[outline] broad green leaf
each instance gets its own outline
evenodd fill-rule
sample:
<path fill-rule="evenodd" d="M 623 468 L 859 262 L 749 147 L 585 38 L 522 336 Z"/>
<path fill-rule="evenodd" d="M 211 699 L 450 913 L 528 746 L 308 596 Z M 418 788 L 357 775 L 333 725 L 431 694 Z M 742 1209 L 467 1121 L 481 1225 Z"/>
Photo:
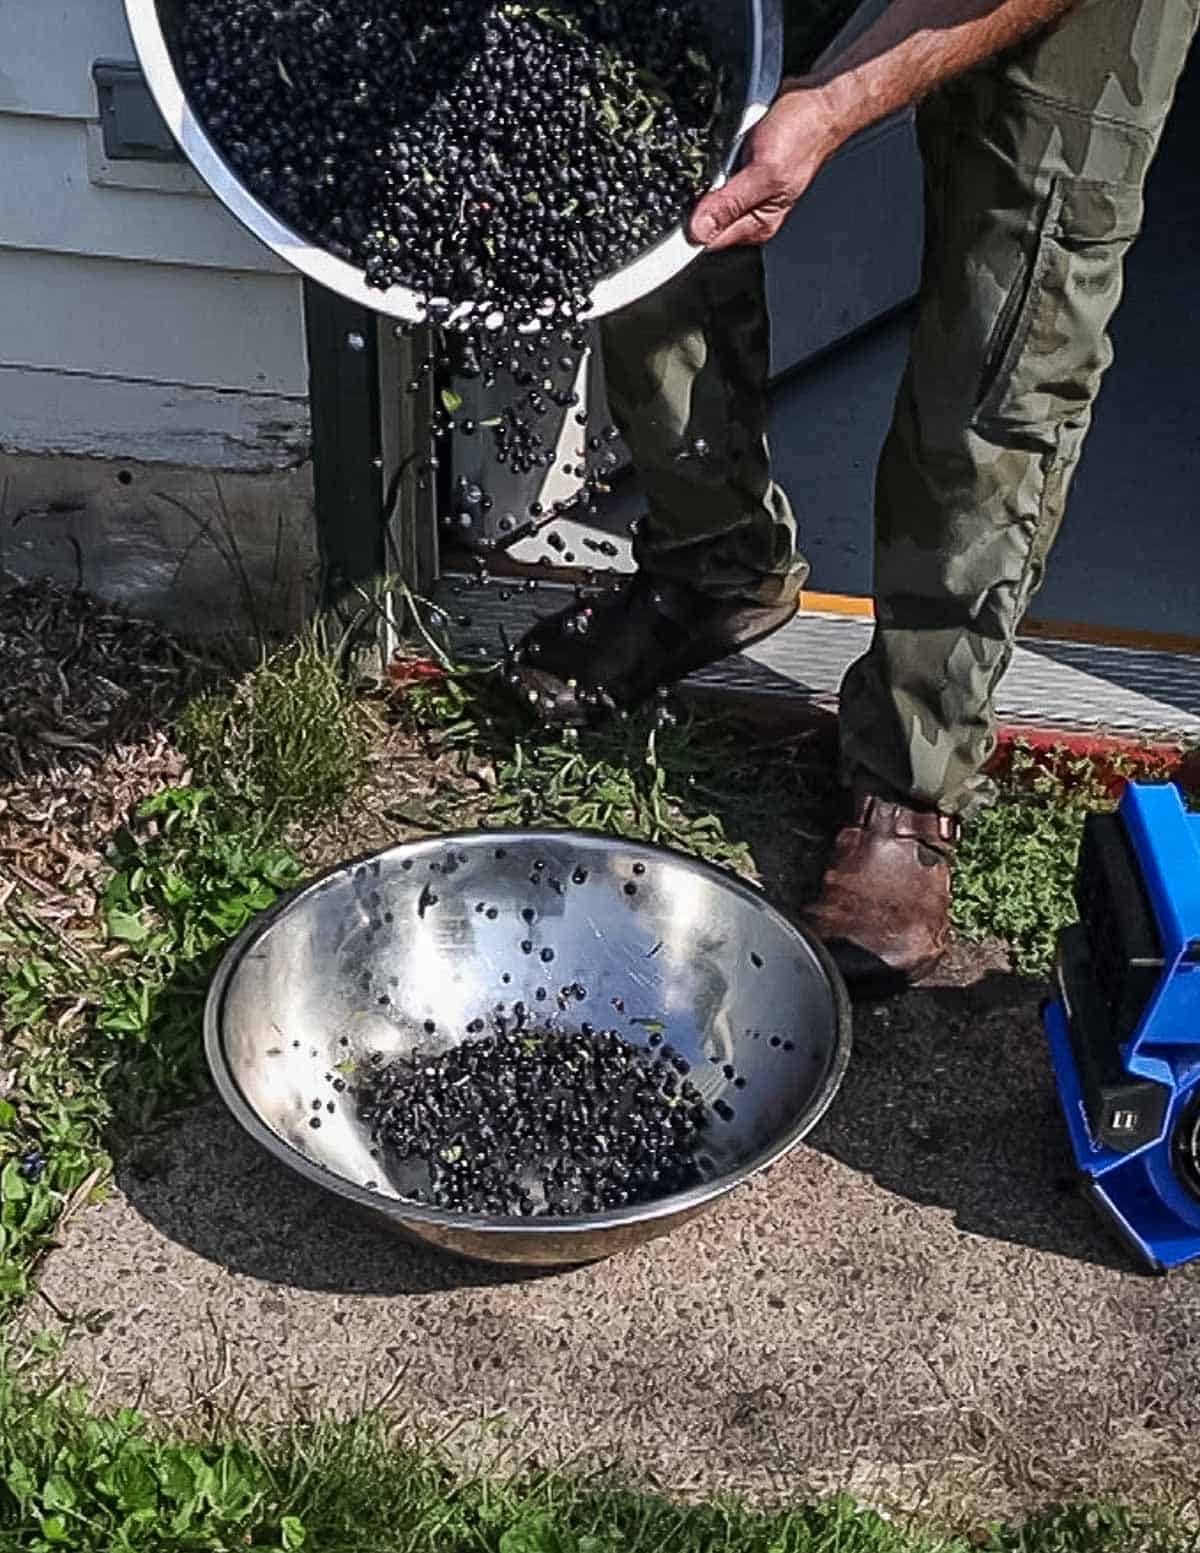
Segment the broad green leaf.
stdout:
<path fill-rule="evenodd" d="M 442 388 L 440 395 L 442 405 L 448 414 L 455 414 L 463 408 L 463 400 L 461 396 L 449 388 Z"/>
<path fill-rule="evenodd" d="M 150 930 L 140 916 L 115 908 L 108 911 L 105 918 L 108 933 L 112 938 L 135 945 L 144 943 L 149 936 Z"/>
<path fill-rule="evenodd" d="M 227 1447 L 217 1468 L 219 1504 L 228 1518 L 241 1519 L 251 1512 L 260 1497 L 259 1489 L 255 1479 L 253 1458 L 246 1451 L 237 1446 Z"/>
<path fill-rule="evenodd" d="M 30 1195 L 30 1187 L 20 1174 L 18 1163 L 15 1159 L 9 1159 L 0 1172 L 0 1200 L 5 1203 L 25 1201 Z"/>
<path fill-rule="evenodd" d="M 280 1523 L 281 1546 L 285 1553 L 295 1553 L 304 1546 L 306 1539 L 306 1530 L 301 1520 L 294 1516 L 284 1516 Z"/>
<path fill-rule="evenodd" d="M 49 1510 L 68 1510 L 74 1507 L 78 1499 L 73 1486 L 63 1474 L 55 1473 L 49 1476 L 42 1488 L 41 1497 L 44 1507 Z"/>
<path fill-rule="evenodd" d="M 182 1451 L 173 1449 L 162 1454 L 156 1462 L 156 1473 L 163 1492 L 172 1499 L 181 1504 L 187 1505 L 195 1498 L 196 1480 L 192 1468 Z"/>
<path fill-rule="evenodd" d="M 151 796 L 138 805 L 137 814 L 141 817 L 176 814 L 194 815 L 214 797 L 211 790 L 203 788 L 169 788 Z"/>
<path fill-rule="evenodd" d="M 37 1482 L 28 1466 L 18 1458 L 9 1467 L 4 1478 L 5 1484 L 23 1509 L 32 1501 L 37 1491 Z"/>
<path fill-rule="evenodd" d="M 199 1506 L 197 1501 L 193 1499 L 180 1507 L 172 1517 L 169 1524 L 172 1532 L 175 1536 L 181 1538 L 193 1528 Z"/>
<path fill-rule="evenodd" d="M 550 1521 L 544 1517 L 538 1517 L 509 1528 L 501 1537 L 499 1543 L 499 1553 L 561 1553 L 561 1543 Z"/>
<path fill-rule="evenodd" d="M 117 1501 L 121 1508 L 131 1512 L 157 1506 L 159 1494 L 157 1481 L 144 1451 L 127 1447 L 104 1476 L 97 1479 L 97 1485 Z"/>

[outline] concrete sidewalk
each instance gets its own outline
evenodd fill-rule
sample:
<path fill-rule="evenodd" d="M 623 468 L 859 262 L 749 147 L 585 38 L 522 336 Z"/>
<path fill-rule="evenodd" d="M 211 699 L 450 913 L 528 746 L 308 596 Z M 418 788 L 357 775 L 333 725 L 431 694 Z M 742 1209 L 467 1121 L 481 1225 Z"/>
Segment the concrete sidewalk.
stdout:
<path fill-rule="evenodd" d="M 564 1275 L 522 1282 L 444 1260 L 356 1226 L 246 1142 L 216 1104 L 165 1126 L 124 1169 L 111 1199 L 74 1219 L 45 1269 L 43 1289 L 62 1314 L 106 1313 L 98 1335 L 75 1328 L 63 1359 L 110 1403 L 146 1401 L 158 1419 L 196 1420 L 230 1408 L 263 1420 L 380 1404 L 424 1444 L 463 1424 L 451 1448 L 471 1462 L 582 1460 L 677 1493 L 733 1489 L 763 1501 L 830 1488 L 982 1518 L 1093 1492 L 1186 1497 L 1200 1476 L 1195 1400 L 1200 1384 L 1200 1281 L 1188 1271 L 1160 1281 L 1138 1273 L 1073 1190 L 1037 1012 L 1041 985 L 1004 973 L 1001 952 L 961 949 L 933 988 L 856 1013 L 856 1049 L 843 1093 L 811 1143 L 696 1223 L 637 1253 Z M 36 1301 L 29 1320 L 44 1325 L 51 1312 Z"/>

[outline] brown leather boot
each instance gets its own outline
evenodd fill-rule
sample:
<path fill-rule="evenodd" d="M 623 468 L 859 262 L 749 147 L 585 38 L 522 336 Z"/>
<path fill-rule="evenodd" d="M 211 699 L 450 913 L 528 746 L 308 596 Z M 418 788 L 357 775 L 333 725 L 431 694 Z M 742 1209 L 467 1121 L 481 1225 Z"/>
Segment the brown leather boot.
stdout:
<path fill-rule="evenodd" d="M 704 667 L 762 641 L 792 619 L 799 609 L 799 596 L 774 604 L 706 596 L 681 584 L 638 572 L 619 588 L 540 621 L 514 649 L 509 684 L 546 724 L 583 726 L 652 699 L 658 687 L 670 685 Z"/>
<path fill-rule="evenodd" d="M 825 943 L 852 991 L 898 991 L 928 975 L 942 958 L 948 937 L 952 858 L 959 831 L 958 820 L 935 812 L 915 810 L 860 790 L 856 793 L 852 820 L 839 831 L 818 897 L 800 912 L 801 920 Z"/>

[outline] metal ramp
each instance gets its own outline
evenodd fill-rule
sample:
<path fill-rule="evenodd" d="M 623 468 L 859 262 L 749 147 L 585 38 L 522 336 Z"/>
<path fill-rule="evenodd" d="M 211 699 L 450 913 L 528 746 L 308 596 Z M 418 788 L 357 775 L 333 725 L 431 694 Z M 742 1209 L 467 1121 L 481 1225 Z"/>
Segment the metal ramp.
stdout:
<path fill-rule="evenodd" d="M 996 699 L 1002 724 L 1200 744 L 1200 656 L 1049 640 L 1023 640 Z M 760 645 L 694 677 L 695 687 L 731 698 L 770 698 L 832 710 L 844 672 L 869 643 L 872 627 L 868 620 L 805 610 L 794 622 Z M 572 596 L 568 586 L 542 582 L 535 593 L 524 592 L 519 582 L 502 580 L 456 595 L 463 579 L 447 576 L 435 598 L 450 616 L 470 621 L 453 629 L 457 650 L 472 657 L 496 657 L 501 649 L 501 626 L 513 640 L 538 616 L 559 609 Z"/>

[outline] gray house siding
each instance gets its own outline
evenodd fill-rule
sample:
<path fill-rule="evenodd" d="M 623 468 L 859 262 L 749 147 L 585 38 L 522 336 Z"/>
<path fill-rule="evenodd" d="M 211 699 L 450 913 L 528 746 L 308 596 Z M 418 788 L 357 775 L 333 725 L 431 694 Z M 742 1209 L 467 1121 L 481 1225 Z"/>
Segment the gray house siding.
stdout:
<path fill-rule="evenodd" d="M 121 0 L 6 0 L 0 8 L 0 567 L 10 578 L 49 572 L 201 631 L 245 633 L 246 573 L 260 625 L 287 626 L 305 614 L 312 596 L 315 548 L 302 291 L 297 277 L 230 218 L 183 164 L 106 158 L 92 67 L 97 60 L 133 60 Z"/>

